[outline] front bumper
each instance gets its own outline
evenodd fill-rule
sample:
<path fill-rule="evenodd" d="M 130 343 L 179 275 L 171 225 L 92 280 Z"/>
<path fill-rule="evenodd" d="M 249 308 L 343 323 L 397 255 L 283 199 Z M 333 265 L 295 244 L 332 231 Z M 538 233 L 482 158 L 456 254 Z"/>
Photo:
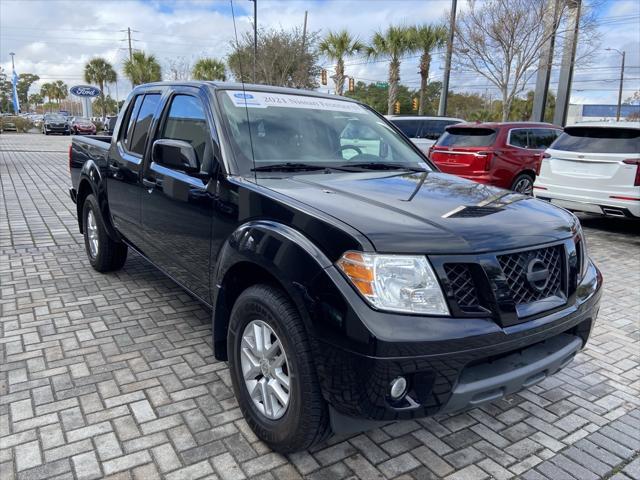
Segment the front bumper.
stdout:
<path fill-rule="evenodd" d="M 533 385 L 565 366 L 586 343 L 598 312 L 601 293 L 602 277 L 594 265 L 590 265 L 587 275 L 579 286 L 574 304 L 516 325 L 501 327 L 491 320 L 471 321 L 467 318 L 448 318 L 444 323 L 436 319 L 413 317 L 416 327 L 413 341 L 406 339 L 398 342 L 380 341 L 380 345 L 393 343 L 392 348 L 380 346 L 378 352 L 393 352 L 395 356 L 373 356 L 354 351 L 330 342 L 322 342 L 319 349 L 318 373 L 325 398 L 331 406 L 332 426 L 335 432 L 346 432 L 368 428 L 372 421 L 385 422 L 416 418 L 471 408 L 493 401 Z M 390 381 L 399 376 L 406 377 L 408 384 L 408 394 L 399 401 L 393 401 L 389 395 Z M 424 324 L 434 320 L 433 341 L 428 338 L 421 338 Z M 402 334 L 397 330 L 388 334 L 392 336 Z M 388 321 L 393 322 L 395 315 L 389 314 Z"/>

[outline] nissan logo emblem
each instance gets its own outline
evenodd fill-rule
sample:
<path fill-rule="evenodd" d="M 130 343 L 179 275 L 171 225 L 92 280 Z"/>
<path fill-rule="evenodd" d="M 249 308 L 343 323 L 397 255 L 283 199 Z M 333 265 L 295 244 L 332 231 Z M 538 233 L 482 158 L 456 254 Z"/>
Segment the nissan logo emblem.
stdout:
<path fill-rule="evenodd" d="M 550 277 L 549 270 L 543 261 L 537 258 L 533 258 L 528 262 L 526 277 L 529 286 L 536 291 L 541 292 L 547 287 Z"/>

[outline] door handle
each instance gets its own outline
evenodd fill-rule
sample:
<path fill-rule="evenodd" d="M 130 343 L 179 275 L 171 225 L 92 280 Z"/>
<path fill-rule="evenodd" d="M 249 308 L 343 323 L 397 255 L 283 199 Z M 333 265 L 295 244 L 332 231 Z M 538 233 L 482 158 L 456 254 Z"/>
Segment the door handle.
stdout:
<path fill-rule="evenodd" d="M 155 188 L 157 184 L 156 181 L 149 180 L 145 178 L 143 178 L 142 181 L 143 186 L 149 189 L 149 194 Z"/>

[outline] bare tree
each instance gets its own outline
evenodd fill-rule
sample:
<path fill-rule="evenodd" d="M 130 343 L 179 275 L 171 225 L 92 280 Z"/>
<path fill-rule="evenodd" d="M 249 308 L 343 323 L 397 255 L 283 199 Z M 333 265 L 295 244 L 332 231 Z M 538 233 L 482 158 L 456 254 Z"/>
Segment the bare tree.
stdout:
<path fill-rule="evenodd" d="M 192 65 L 190 60 L 183 56 L 178 57 L 167 60 L 167 67 L 165 70 L 167 73 L 169 80 L 179 81 L 177 80 L 191 80 Z"/>
<path fill-rule="evenodd" d="M 524 91 L 539 68 L 539 59 L 540 51 L 552 35 L 562 38 L 567 27 L 563 20 L 568 11 L 568 1 L 559 0 L 559 20 L 553 29 L 546 28 L 542 19 L 547 13 L 547 0 L 488 0 L 479 4 L 474 0 L 468 0 L 468 8 L 460 13 L 456 25 L 454 48 L 456 66 L 480 75 L 496 86 L 502 96 L 502 120 L 507 121 L 514 98 Z M 585 44 L 593 42 L 595 37 L 592 33 L 590 16 L 586 13 L 581 19 L 581 35 L 585 34 L 589 37 Z M 588 59 L 588 53 L 584 52 L 581 58 Z"/>

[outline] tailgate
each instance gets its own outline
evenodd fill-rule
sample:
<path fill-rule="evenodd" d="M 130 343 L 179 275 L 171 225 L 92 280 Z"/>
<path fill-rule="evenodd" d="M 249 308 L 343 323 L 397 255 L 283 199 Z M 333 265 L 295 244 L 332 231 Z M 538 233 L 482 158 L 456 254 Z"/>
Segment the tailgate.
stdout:
<path fill-rule="evenodd" d="M 430 158 L 443 172 L 455 174 L 460 173 L 485 170 L 490 153 L 485 150 L 481 151 L 477 149 L 440 149 L 436 146 L 431 151 Z"/>
<path fill-rule="evenodd" d="M 609 189 L 616 186 L 623 187 L 633 186 L 638 166 L 623 162 L 632 155 L 598 154 L 580 154 L 572 152 L 548 150 L 549 157 L 542 163 L 547 166 L 542 173 L 551 184 L 575 185 L 585 189 Z M 640 159 L 640 154 L 634 156 Z"/>

